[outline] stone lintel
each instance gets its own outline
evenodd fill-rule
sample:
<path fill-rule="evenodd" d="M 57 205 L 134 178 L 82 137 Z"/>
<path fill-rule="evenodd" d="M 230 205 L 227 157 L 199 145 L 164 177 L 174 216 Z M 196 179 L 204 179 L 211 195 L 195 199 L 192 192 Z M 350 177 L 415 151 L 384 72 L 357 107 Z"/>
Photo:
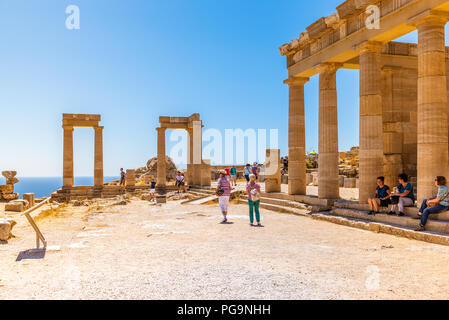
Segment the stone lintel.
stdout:
<path fill-rule="evenodd" d="M 97 114 L 63 114 L 63 126 L 84 127 L 93 127 L 98 126 L 98 124 L 101 120 L 101 115 Z"/>
<path fill-rule="evenodd" d="M 81 127 L 96 127 L 99 125 L 99 121 L 93 120 L 63 120 L 63 128 L 64 126 Z"/>
<path fill-rule="evenodd" d="M 63 114 L 63 120 L 75 120 L 94 121 L 101 121 L 101 115 L 97 114 Z"/>

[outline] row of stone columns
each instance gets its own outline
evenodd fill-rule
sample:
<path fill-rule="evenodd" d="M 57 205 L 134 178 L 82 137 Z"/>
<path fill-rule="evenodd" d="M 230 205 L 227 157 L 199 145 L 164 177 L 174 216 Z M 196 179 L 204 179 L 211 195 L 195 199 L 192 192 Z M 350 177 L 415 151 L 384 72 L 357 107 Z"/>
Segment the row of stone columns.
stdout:
<path fill-rule="evenodd" d="M 445 54 L 445 25 L 449 20 L 449 16 L 445 13 L 431 11 L 410 21 L 418 30 L 418 150 L 417 161 L 419 201 L 432 196 L 434 192 L 434 180 L 437 175 L 448 175 L 449 159 L 448 145 L 449 141 L 448 106 Z M 381 83 L 382 77 L 381 51 L 382 43 L 367 41 L 356 48 L 359 53 L 360 75 L 360 130 L 359 134 L 360 144 L 359 172 L 360 178 L 359 201 L 364 202 L 374 194 L 377 176 L 383 175 L 384 167 L 383 132 Z M 334 199 L 339 197 L 338 176 L 338 142 L 336 72 L 339 66 L 333 63 L 327 63 L 319 66 L 319 193 L 320 198 Z M 290 78 L 284 82 L 289 85 L 289 195 L 302 195 L 306 193 L 305 136 L 304 103 L 304 86 L 309 78 Z"/>
<path fill-rule="evenodd" d="M 63 139 L 63 188 L 69 188 L 73 187 L 74 183 L 74 168 L 73 145 L 73 138 L 74 126 L 63 126 L 63 132 L 64 130 Z M 95 132 L 94 153 L 94 186 L 99 188 L 103 187 L 104 180 L 103 173 L 103 127 L 98 126 L 94 128 Z"/>

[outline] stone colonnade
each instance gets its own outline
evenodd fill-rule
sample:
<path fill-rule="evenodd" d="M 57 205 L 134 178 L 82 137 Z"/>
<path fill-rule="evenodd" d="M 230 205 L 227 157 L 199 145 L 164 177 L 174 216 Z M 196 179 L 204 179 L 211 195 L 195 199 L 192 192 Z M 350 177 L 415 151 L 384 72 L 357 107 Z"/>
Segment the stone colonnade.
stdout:
<path fill-rule="evenodd" d="M 306 185 L 304 111 L 304 86 L 312 73 L 319 73 L 319 198 L 338 199 L 338 141 L 336 73 L 339 68 L 354 68 L 355 64 L 360 70 L 360 156 L 359 161 L 360 189 L 359 201 L 364 202 L 375 194 L 376 176 L 388 175 L 389 182 L 395 185 L 398 181 L 391 178 L 405 168 L 401 163 L 401 155 L 406 152 L 416 154 L 416 169 L 419 201 L 434 195 L 435 190 L 433 181 L 437 175 L 449 175 L 449 146 L 447 62 L 445 43 L 445 25 L 449 19 L 449 13 L 428 10 L 407 21 L 408 29 L 418 29 L 418 43 L 416 55 L 406 56 L 399 54 L 394 58 L 391 54 L 387 58 L 395 62 L 390 67 L 384 63 L 383 51 L 389 42 L 365 41 L 352 48 L 358 55 L 344 63 L 321 63 L 314 67 L 315 72 L 305 72 L 296 76 L 291 74 L 285 82 L 289 87 L 289 194 L 302 195 L 306 193 Z M 413 86 L 412 79 L 402 76 L 402 83 L 393 87 L 392 79 L 405 69 L 401 66 L 406 59 L 409 64 L 414 56 L 416 60 L 417 76 L 415 102 L 417 106 L 415 119 L 409 120 L 412 113 L 404 114 L 409 106 L 384 92 L 383 88 L 388 86 L 395 95 L 401 87 Z M 407 135 L 407 126 L 397 128 L 412 121 L 417 122 L 417 132 L 414 144 L 418 149 L 413 152 L 413 142 L 407 141 L 413 134 Z M 393 114 L 385 111 L 394 104 L 401 104 L 400 110 Z M 287 62 L 293 67 L 297 67 L 291 62 L 296 56 L 288 56 Z M 407 91 L 400 94 L 407 97 Z"/>

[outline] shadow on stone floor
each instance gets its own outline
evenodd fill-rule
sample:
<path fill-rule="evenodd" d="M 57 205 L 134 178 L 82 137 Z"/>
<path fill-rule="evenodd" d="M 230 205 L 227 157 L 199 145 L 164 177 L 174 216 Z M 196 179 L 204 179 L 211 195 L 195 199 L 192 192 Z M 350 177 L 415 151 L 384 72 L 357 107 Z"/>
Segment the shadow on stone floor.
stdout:
<path fill-rule="evenodd" d="M 28 250 L 20 252 L 16 259 L 16 262 L 24 260 L 31 260 L 42 259 L 45 257 L 46 253 L 46 249 L 31 249 L 29 250 Z"/>

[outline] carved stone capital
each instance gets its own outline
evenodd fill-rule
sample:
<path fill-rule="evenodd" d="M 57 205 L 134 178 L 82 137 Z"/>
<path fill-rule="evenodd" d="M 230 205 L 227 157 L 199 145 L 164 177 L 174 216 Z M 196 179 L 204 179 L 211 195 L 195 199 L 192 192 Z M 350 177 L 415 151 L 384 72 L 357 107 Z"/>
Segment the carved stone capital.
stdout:
<path fill-rule="evenodd" d="M 365 41 L 355 46 L 354 49 L 356 51 L 360 54 L 367 53 L 381 53 L 383 44 L 382 42 L 372 41 Z"/>
<path fill-rule="evenodd" d="M 304 77 L 291 77 L 284 81 L 284 84 L 286 84 L 290 86 L 302 86 L 310 80 L 310 78 Z"/>
<path fill-rule="evenodd" d="M 337 70 L 343 66 L 344 65 L 340 63 L 326 62 L 324 63 L 322 63 L 314 67 L 315 70 L 319 73 L 329 72 L 330 73 L 336 72 Z"/>
<path fill-rule="evenodd" d="M 407 23 L 417 28 L 421 27 L 422 26 L 429 25 L 444 26 L 449 20 L 449 12 L 434 10 L 428 9 L 408 19 Z"/>

